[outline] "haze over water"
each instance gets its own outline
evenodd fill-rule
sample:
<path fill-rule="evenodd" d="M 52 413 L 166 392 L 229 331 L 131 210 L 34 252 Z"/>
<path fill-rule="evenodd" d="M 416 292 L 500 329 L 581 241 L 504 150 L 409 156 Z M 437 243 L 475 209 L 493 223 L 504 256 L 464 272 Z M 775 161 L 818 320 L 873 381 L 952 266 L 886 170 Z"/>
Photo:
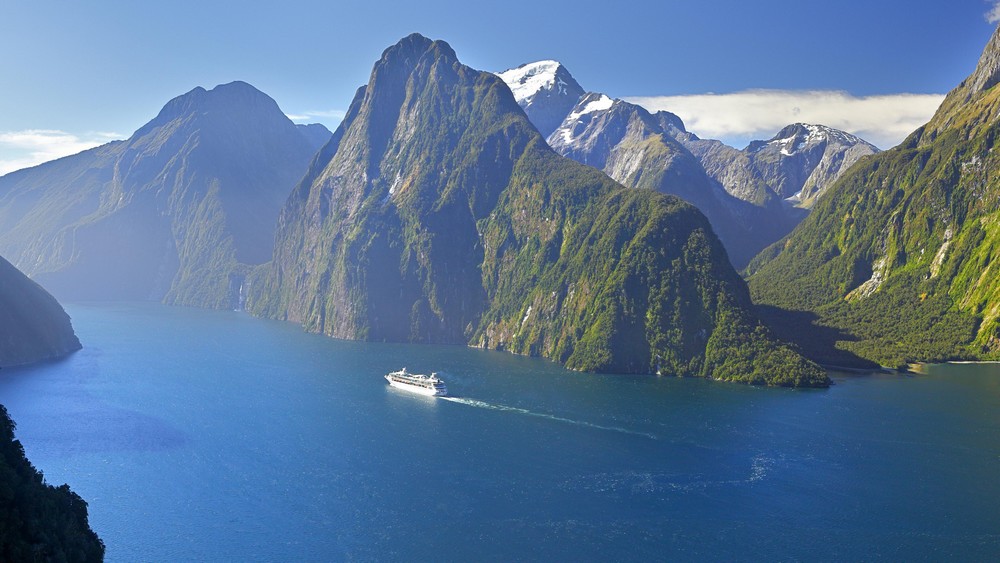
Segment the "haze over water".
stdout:
<path fill-rule="evenodd" d="M 842 378 L 829 390 L 766 389 L 696 380 L 578 374 L 546 361 L 456 347 L 343 342 L 304 333 L 294 325 L 255 319 L 244 314 L 137 304 L 66 306 L 85 348 L 65 361 L 0 373 L 0 400 L 10 411 L 29 458 L 53 484 L 67 483 L 88 502 L 92 526 L 107 544 L 109 561 L 230 560 L 410 560 L 807 559 L 988 559 L 1000 551 L 1000 365 L 931 366 L 926 375 Z M 381 375 L 404 366 L 415 372 L 440 371 L 453 397 L 435 400 L 388 388 Z"/>

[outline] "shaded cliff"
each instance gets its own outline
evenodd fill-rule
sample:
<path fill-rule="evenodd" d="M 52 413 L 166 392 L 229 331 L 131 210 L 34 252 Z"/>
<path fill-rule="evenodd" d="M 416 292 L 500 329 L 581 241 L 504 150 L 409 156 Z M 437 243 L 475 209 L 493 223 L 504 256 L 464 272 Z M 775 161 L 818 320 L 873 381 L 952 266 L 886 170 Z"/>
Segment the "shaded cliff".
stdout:
<path fill-rule="evenodd" d="M 0 257 L 0 367 L 25 364 L 62 357 L 82 347 L 74 332 L 69 317 L 58 302 L 40 286 L 29 279 L 4 259 Z"/>

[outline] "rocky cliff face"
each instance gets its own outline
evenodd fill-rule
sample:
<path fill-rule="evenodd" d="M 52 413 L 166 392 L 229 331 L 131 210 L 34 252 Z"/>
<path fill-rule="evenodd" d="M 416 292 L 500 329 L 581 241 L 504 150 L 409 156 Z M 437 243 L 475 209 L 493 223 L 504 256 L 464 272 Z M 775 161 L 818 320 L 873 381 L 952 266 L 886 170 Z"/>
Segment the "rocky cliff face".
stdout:
<path fill-rule="evenodd" d="M 763 333 L 750 311 L 748 294 L 701 213 L 678 199 L 648 190 L 627 190 L 594 169 L 557 155 L 548 147 L 499 77 L 463 66 L 447 43 L 413 35 L 386 50 L 375 66 L 368 84 L 360 89 L 344 120 L 282 211 L 273 263 L 254 272 L 248 308 L 258 314 L 295 321 L 314 331 L 350 339 L 459 343 L 548 357 L 577 370 L 685 374 L 769 384 L 825 385 L 825 374 Z"/>
<path fill-rule="evenodd" d="M 819 324 L 840 330 L 837 347 L 885 364 L 963 358 L 996 358 L 1000 352 L 1000 283 L 995 266 L 1000 242 L 998 208 L 1000 192 L 995 181 L 1000 165 L 992 147 L 1000 129 L 1000 91 L 993 80 L 1000 42 L 995 32 L 975 72 L 948 95 L 932 120 L 895 148 L 862 161 L 845 174 L 815 206 L 811 215 L 751 280 L 755 294 L 763 303 L 782 308 L 809 311 Z"/>
<path fill-rule="evenodd" d="M 272 99 L 245 83 L 235 82 L 207 91 L 199 87 L 169 102 L 157 117 L 134 133 L 129 139 L 0 177 L 0 249 L 12 262 L 56 294 L 67 299 L 161 299 L 171 303 L 212 307 L 232 307 L 232 293 L 246 267 L 269 260 L 273 242 L 273 225 L 289 190 L 304 172 L 323 135 L 304 135 L 281 111 Z"/>

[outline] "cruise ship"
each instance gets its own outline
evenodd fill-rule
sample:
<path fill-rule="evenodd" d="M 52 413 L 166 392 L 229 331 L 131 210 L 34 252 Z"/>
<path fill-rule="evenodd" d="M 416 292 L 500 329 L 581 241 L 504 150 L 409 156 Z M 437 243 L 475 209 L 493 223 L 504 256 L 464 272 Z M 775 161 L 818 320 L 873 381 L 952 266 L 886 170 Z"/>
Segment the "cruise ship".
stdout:
<path fill-rule="evenodd" d="M 385 377 L 391 386 L 427 396 L 443 396 L 447 395 L 447 389 L 444 382 L 434 372 L 430 376 L 419 374 L 410 374 L 404 367 L 402 370 L 389 373 Z"/>

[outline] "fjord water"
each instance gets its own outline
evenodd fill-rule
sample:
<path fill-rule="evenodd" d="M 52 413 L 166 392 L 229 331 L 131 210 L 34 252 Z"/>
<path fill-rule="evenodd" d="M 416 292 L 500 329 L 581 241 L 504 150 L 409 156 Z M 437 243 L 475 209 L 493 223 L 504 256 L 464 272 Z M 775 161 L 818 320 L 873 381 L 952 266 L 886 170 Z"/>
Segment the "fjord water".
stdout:
<path fill-rule="evenodd" d="M 547 361 L 457 347 L 343 342 L 305 333 L 291 324 L 259 320 L 245 314 L 137 304 L 67 306 L 85 348 L 62 362 L 0 372 L 0 400 L 10 411 L 29 458 L 53 484 L 69 483 L 89 504 L 92 528 L 105 540 L 110 561 L 239 560 L 379 560 L 838 559 L 987 559 L 1000 551 L 1000 365 L 932 366 L 924 375 L 840 378 L 829 390 L 767 389 L 689 379 L 572 374 Z M 416 372 L 439 371 L 454 396 L 444 401 L 389 389 L 381 375 L 404 366 Z"/>

